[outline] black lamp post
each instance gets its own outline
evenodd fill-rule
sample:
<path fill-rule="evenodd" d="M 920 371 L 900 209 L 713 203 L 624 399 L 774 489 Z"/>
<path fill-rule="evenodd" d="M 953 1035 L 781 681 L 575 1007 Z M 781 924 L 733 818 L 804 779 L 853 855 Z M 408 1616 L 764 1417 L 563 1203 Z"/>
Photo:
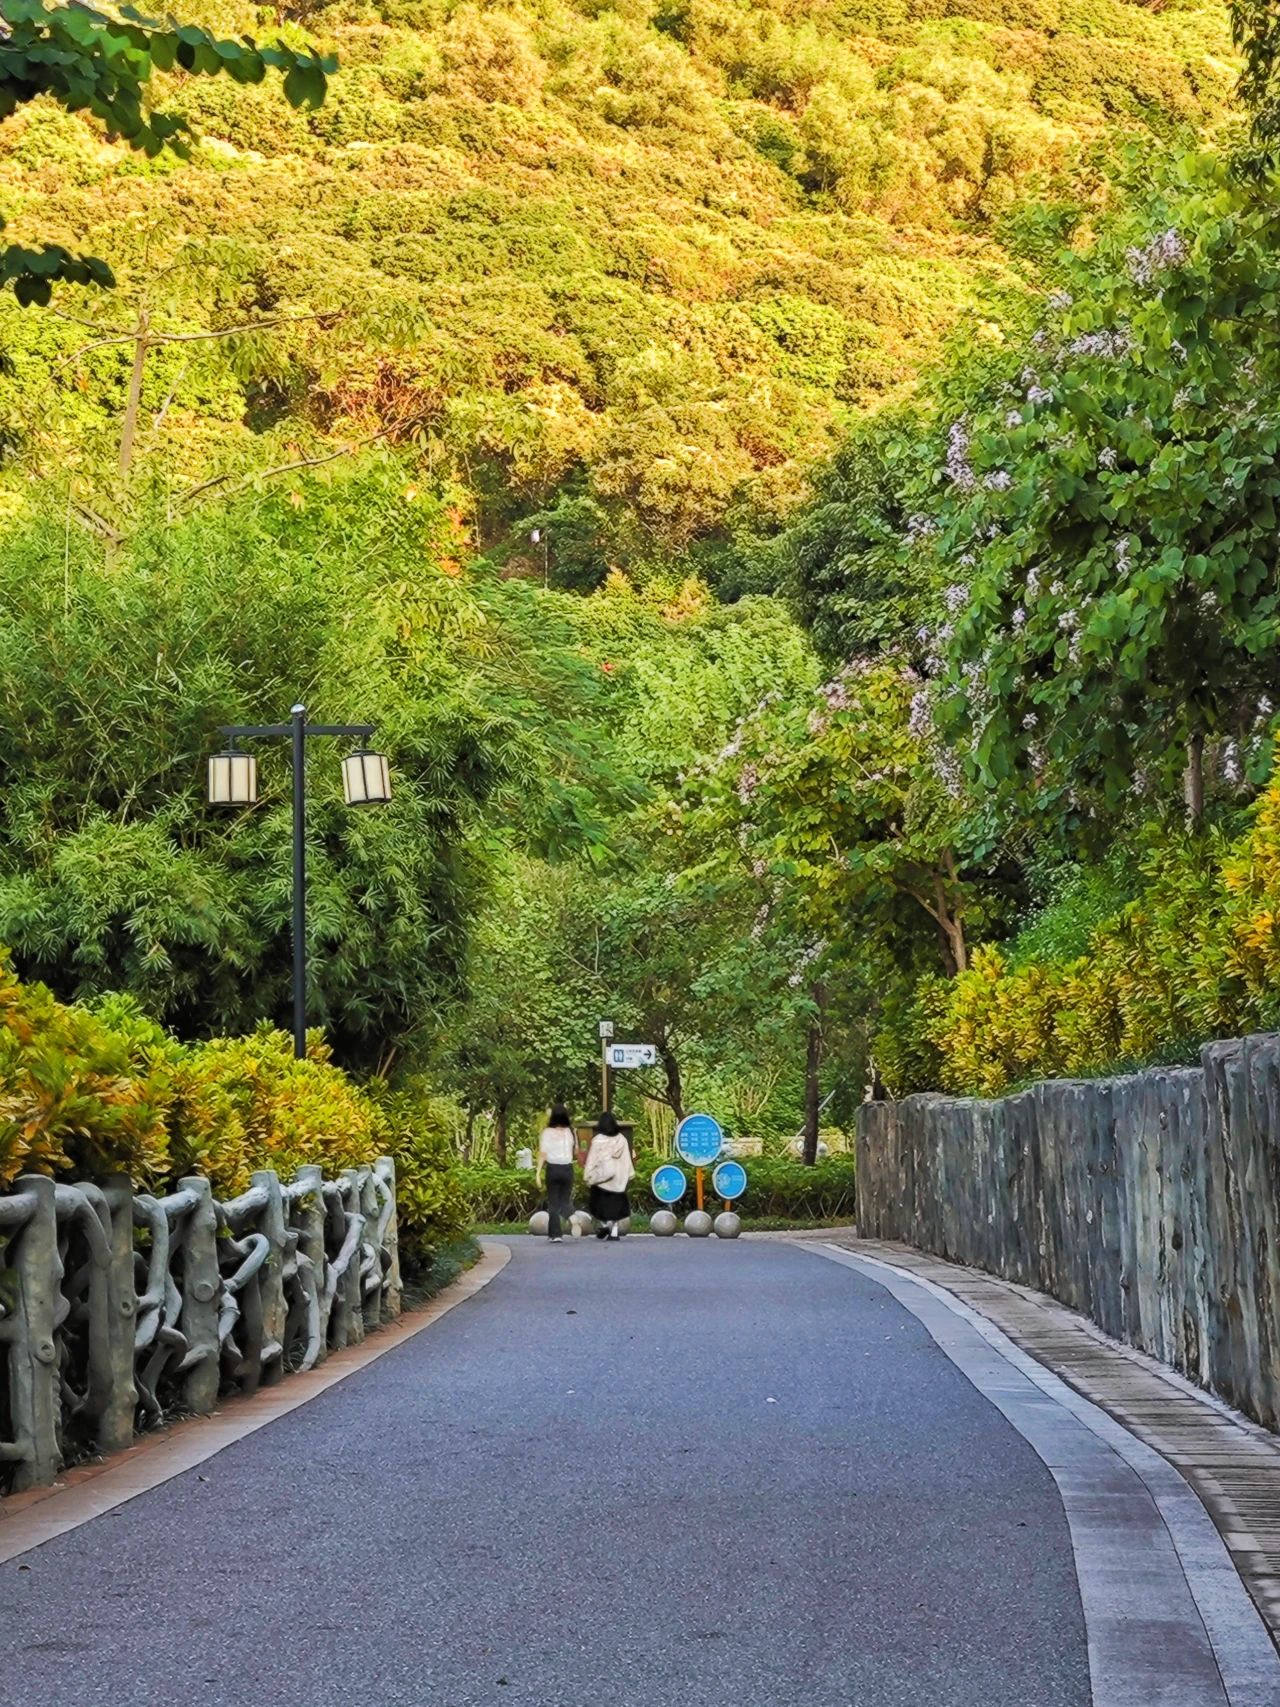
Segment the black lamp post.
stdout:
<path fill-rule="evenodd" d="M 391 798 L 388 760 L 383 754 L 368 751 L 365 744 L 374 731 L 374 725 L 309 724 L 305 706 L 295 705 L 286 724 L 223 726 L 219 732 L 228 738 L 228 749 L 210 757 L 208 764 L 208 795 L 209 803 L 236 806 L 253 805 L 257 800 L 256 757 L 238 750 L 239 740 L 289 736 L 292 740 L 293 806 L 293 1005 L 295 1057 L 302 1059 L 306 1052 L 306 972 L 305 745 L 307 738 L 321 736 L 355 739 L 358 749 L 342 762 L 344 796 L 348 805 L 383 804 Z"/>

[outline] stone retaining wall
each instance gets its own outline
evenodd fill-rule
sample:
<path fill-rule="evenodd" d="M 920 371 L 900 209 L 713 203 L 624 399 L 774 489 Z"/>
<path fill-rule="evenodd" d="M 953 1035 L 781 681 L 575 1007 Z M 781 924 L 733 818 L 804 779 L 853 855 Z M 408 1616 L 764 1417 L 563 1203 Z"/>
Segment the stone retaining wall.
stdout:
<path fill-rule="evenodd" d="M 1280 1424 L 1280 1034 L 1207 1045 L 1199 1068 L 1157 1069 L 1104 1081 L 1045 1081 L 1022 1093 L 994 1100 L 922 1095 L 863 1107 L 858 1124 L 858 1221 L 863 1236 L 905 1242 L 1044 1291 L 1091 1318 L 1108 1333 L 1169 1363 L 1274 1430 Z"/>

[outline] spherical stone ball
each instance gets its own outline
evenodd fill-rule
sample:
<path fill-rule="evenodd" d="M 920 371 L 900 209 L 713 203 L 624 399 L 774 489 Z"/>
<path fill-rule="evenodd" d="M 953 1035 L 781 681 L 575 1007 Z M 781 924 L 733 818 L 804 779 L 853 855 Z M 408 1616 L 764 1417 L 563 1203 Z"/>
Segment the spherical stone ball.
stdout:
<path fill-rule="evenodd" d="M 539 1210 L 531 1215 L 528 1228 L 530 1235 L 547 1237 L 549 1227 L 549 1215 L 547 1211 Z"/>
<path fill-rule="evenodd" d="M 710 1236 L 712 1229 L 712 1217 L 704 1211 L 696 1210 L 685 1216 L 684 1229 L 689 1236 L 697 1238 L 704 1238 Z"/>
<path fill-rule="evenodd" d="M 677 1232 L 678 1223 L 676 1215 L 666 1208 L 655 1212 L 650 1218 L 650 1230 L 652 1234 L 661 1237 L 673 1236 Z"/>
<path fill-rule="evenodd" d="M 714 1223 L 714 1231 L 717 1237 L 731 1239 L 739 1237 L 741 1233 L 741 1219 L 737 1214 L 730 1211 L 724 1211 L 716 1216 Z"/>
<path fill-rule="evenodd" d="M 593 1217 L 585 1211 L 577 1210 L 572 1213 L 569 1224 L 570 1232 L 573 1237 L 584 1237 L 590 1235 L 594 1229 Z"/>
<path fill-rule="evenodd" d="M 631 1222 L 630 1217 L 625 1217 L 617 1223 L 619 1235 L 625 1236 L 631 1231 Z"/>

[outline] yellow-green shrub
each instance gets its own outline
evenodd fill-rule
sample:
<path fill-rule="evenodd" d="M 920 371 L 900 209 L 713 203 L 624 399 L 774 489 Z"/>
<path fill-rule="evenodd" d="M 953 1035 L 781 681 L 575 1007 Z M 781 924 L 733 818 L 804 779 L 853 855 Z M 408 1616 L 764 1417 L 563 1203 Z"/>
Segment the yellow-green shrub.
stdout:
<path fill-rule="evenodd" d="M 0 1189 L 24 1172 L 97 1174 L 125 1170 L 141 1182 L 164 1174 L 169 1159 L 165 1119 L 170 1091 L 165 1070 L 137 1070 L 127 1037 L 88 1010 L 59 1003 L 42 984 L 24 985 L 14 977 L 7 957 L 0 950 Z"/>
<path fill-rule="evenodd" d="M 295 1060 L 290 1037 L 265 1025 L 250 1036 L 182 1045 L 157 1025 L 128 997 L 106 997 L 92 1008 L 59 1002 L 44 985 L 20 983 L 0 950 L 0 1190 L 24 1172 L 90 1177 L 125 1172 L 138 1184 L 156 1187 L 189 1173 L 207 1174 L 217 1195 L 232 1196 L 245 1188 L 253 1171 L 270 1167 L 287 1179 L 302 1163 L 318 1163 L 329 1176 L 389 1153 L 396 1161 L 401 1238 L 409 1265 L 428 1260 L 437 1243 L 463 1230 L 469 1216 L 453 1161 L 447 1126 L 422 1086 L 362 1088 L 332 1062 L 325 1044 L 313 1036 L 306 1060 Z"/>
<path fill-rule="evenodd" d="M 1093 1074 L 1193 1052 L 1205 1040 L 1274 1025 L 1280 1012 L 1280 785 L 1278 778 L 1260 795 L 1246 832 L 1233 843 L 1219 835 L 1167 838 L 1148 856 L 1140 895 L 1093 931 L 1085 954 L 1069 960 L 1015 964 L 996 946 L 978 949 L 967 971 L 950 980 L 924 979 L 911 1009 L 889 1027 L 880 1051 L 887 1080 L 895 1091 L 932 1086 L 962 1094 L 993 1095 L 1035 1078 Z"/>

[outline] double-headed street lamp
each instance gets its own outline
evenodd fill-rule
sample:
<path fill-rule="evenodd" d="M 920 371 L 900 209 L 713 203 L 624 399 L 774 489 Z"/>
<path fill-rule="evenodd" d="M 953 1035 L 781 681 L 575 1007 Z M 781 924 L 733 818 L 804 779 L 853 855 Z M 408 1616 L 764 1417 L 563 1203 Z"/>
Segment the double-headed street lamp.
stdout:
<path fill-rule="evenodd" d="M 375 732 L 372 725 L 309 724 L 305 706 L 293 706 L 288 724 L 224 726 L 219 731 L 228 739 L 227 749 L 208 760 L 208 800 L 214 805 L 247 806 L 257 802 L 257 770 L 255 754 L 238 750 L 239 740 L 289 736 L 292 740 L 293 802 L 293 1003 L 295 1056 L 300 1059 L 306 1054 L 306 979 L 305 742 L 310 737 L 322 736 L 355 739 L 358 748 L 342 761 L 344 795 L 347 805 L 385 804 L 392 798 L 387 756 L 366 750 L 366 741 Z"/>

